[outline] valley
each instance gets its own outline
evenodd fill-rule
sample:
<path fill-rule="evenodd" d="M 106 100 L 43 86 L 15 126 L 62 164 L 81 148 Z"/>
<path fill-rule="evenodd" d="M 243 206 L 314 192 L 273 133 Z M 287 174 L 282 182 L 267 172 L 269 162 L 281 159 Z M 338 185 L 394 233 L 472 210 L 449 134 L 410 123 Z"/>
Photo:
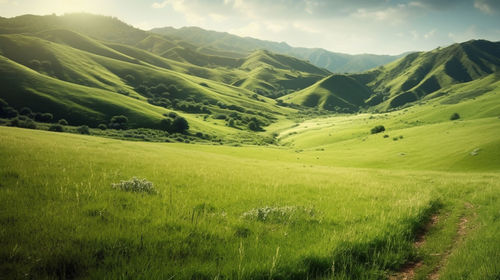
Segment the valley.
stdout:
<path fill-rule="evenodd" d="M 23 16 L 0 19 L 0 279 L 451 279 L 496 279 L 500 274 L 500 220 L 500 42 L 473 40 L 423 52 L 414 52 L 399 56 L 343 56 L 346 64 L 319 62 L 310 59 L 324 50 L 293 48 L 288 45 L 194 28 L 140 30 L 115 18 L 88 14 L 69 14 L 61 16 Z M 328 53 L 330 59 L 339 59 L 335 53 Z"/>

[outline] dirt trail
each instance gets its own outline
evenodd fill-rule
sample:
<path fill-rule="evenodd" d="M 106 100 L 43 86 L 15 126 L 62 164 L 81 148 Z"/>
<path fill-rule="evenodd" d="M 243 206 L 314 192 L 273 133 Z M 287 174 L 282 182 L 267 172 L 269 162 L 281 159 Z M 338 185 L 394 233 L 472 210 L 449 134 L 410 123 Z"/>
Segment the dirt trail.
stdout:
<path fill-rule="evenodd" d="M 464 215 L 460 219 L 460 221 L 458 225 L 457 233 L 450 248 L 445 252 L 442 254 L 443 256 L 438 264 L 431 273 L 430 275 L 429 273 L 428 279 L 432 280 L 436 280 L 439 279 L 441 269 L 445 266 L 448 259 L 452 252 L 463 239 L 466 234 L 467 230 L 467 225 L 469 221 L 468 217 Z M 469 203 L 466 203 L 465 206 L 468 210 L 469 209 L 473 208 L 473 205 Z"/>
<path fill-rule="evenodd" d="M 423 265 L 423 261 L 414 262 L 412 261 L 405 264 L 398 273 L 389 277 L 390 280 L 409 280 L 414 278 L 416 269 Z M 426 235 L 431 228 L 439 221 L 439 215 L 435 214 L 431 216 L 429 221 L 421 232 L 418 233 L 415 241 L 413 245 L 415 248 L 419 248 L 425 244 L 426 238 L 425 240 Z"/>
<path fill-rule="evenodd" d="M 457 232 L 449 249 L 441 254 L 442 258 L 432 272 L 426 277 L 431 280 L 435 280 L 439 279 L 441 269 L 445 266 L 447 261 L 449 257 L 452 252 L 463 239 L 467 231 L 467 225 L 469 221 L 467 216 L 463 215 L 460 219 L 460 221 L 458 225 Z M 401 269 L 397 274 L 389 276 L 389 280 L 409 280 L 414 279 L 415 275 L 415 270 L 424 264 L 421 260 L 417 262 L 409 262 L 401 268 Z M 431 228 L 436 225 L 439 220 L 439 216 L 435 213 L 422 231 L 418 234 L 416 239 L 414 243 L 414 248 L 420 248 L 425 244 L 426 240 L 426 235 Z M 473 205 L 469 203 L 466 203 L 464 208 L 469 209 L 473 208 Z"/>

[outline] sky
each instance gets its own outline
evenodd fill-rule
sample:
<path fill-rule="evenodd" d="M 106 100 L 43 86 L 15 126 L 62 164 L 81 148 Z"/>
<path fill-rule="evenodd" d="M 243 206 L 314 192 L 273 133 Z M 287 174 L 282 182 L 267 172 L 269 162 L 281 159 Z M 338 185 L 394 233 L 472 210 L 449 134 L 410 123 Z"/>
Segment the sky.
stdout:
<path fill-rule="evenodd" d="M 500 40 L 500 0 L 330 0 L 0 0 L 0 17 L 10 17 L 26 14 L 46 15 L 54 13 L 58 15 L 75 12 L 85 12 L 116 17 L 136 27 L 146 30 L 156 27 L 172 26 L 177 28 L 185 26 L 197 26 L 206 29 L 231 33 L 237 35 L 287 43 L 295 47 L 323 48 L 331 51 L 355 54 L 365 53 L 384 54 L 398 54 L 409 51 L 425 51 L 459 42 L 475 39 Z"/>

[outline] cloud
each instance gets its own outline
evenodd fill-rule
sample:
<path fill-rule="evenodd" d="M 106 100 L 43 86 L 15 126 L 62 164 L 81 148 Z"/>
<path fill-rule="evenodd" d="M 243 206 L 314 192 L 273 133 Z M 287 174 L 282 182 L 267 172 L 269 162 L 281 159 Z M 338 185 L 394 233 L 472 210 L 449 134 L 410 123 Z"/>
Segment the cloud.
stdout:
<path fill-rule="evenodd" d="M 152 4 L 152 7 L 156 9 L 160 9 L 164 8 L 168 6 L 171 6 L 173 10 L 181 14 L 183 14 L 187 21 L 191 24 L 200 24 L 204 22 L 205 21 L 205 17 L 201 16 L 195 9 L 191 9 L 190 3 L 185 3 L 188 1 L 182 0 L 166 0 L 162 2 L 156 2 Z"/>
<path fill-rule="evenodd" d="M 467 0 L 421 0 L 417 1 L 414 1 L 409 3 L 410 6 L 425 8 L 432 10 L 444 10 L 456 7 L 457 6 L 462 3 L 467 2 Z"/>
<path fill-rule="evenodd" d="M 474 5 L 474 7 L 478 9 L 482 12 L 486 14 L 492 15 L 498 13 L 500 10 L 500 1 L 496 0 L 475 0 Z"/>
<path fill-rule="evenodd" d="M 425 33 L 423 37 L 426 39 L 430 39 L 430 38 L 434 37 L 434 34 L 435 36 L 437 30 L 435 29 L 430 30 L 429 32 Z"/>

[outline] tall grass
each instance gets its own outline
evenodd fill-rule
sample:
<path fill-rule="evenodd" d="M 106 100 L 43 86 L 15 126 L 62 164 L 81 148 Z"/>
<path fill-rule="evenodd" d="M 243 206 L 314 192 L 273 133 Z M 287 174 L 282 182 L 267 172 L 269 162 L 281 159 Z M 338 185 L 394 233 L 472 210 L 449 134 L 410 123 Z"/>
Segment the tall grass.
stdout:
<path fill-rule="evenodd" d="M 389 271 L 397 270 L 409 260 L 419 257 L 412 245 L 417 231 L 425 224 L 430 215 L 444 205 L 454 205 L 465 200 L 498 199 L 498 175 L 355 169 L 308 165 L 238 156 L 230 156 L 218 152 L 225 148 L 213 147 L 210 152 L 193 149 L 193 145 L 174 145 L 128 142 L 85 136 L 8 128 L 0 128 L 0 182 L 0 272 L 8 278 L 30 277 L 39 278 L 173 278 L 212 279 L 216 278 L 255 279 L 296 279 L 332 277 L 336 279 L 384 278 Z M 112 188 L 111 184 L 134 177 L 146 178 L 154 184 L 157 195 L 120 191 Z M 246 218 L 245 214 L 256 210 L 268 209 L 272 219 Z M 488 249 L 477 246 L 462 249 L 480 256 Z M 497 271 L 492 260 L 483 264 L 488 270 Z M 479 245 L 494 241 L 498 238 L 492 235 L 491 240 L 476 239 Z"/>

